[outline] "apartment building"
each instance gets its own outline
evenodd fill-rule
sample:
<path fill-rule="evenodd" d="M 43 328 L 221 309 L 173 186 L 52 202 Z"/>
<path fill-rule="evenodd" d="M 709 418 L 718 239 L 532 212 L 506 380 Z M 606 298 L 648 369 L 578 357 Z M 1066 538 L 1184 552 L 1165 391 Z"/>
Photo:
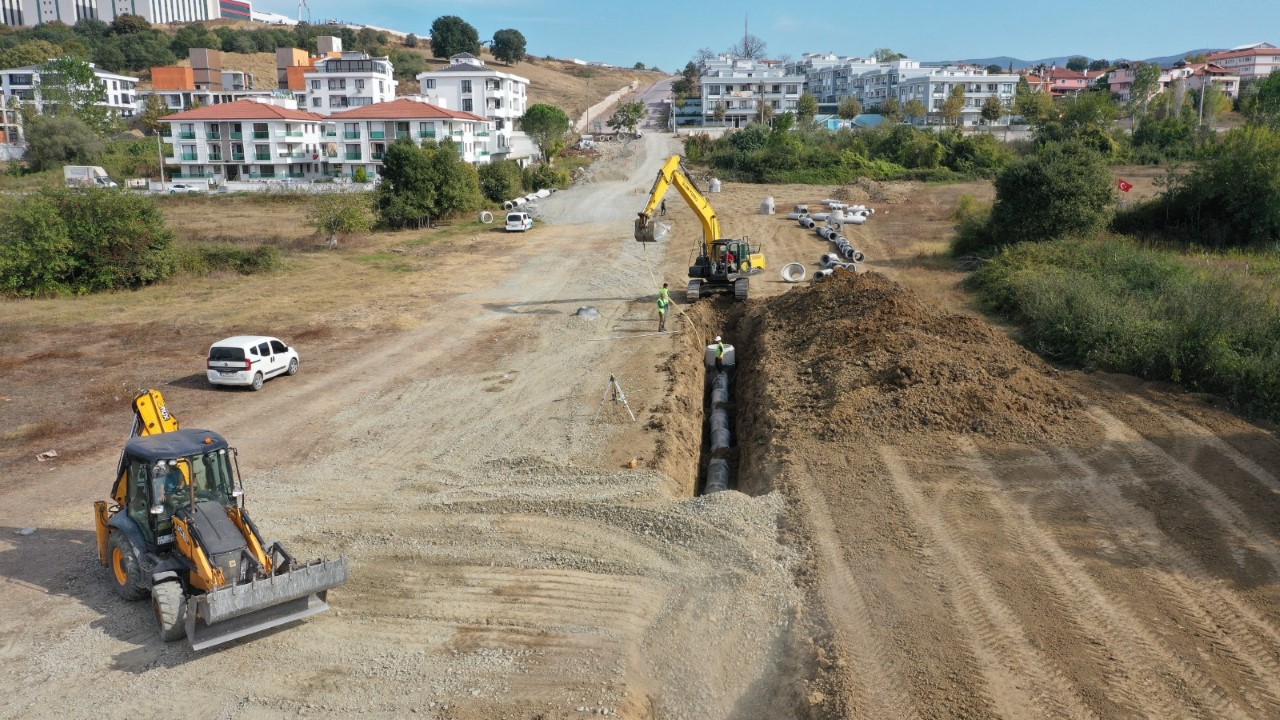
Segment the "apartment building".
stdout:
<path fill-rule="evenodd" d="M 1078 94 L 1092 89 L 1099 78 L 1108 75 L 1106 70 L 1080 72 L 1065 68 L 1049 67 L 1037 71 L 1033 70 L 1028 70 L 1022 75 L 1027 81 L 1030 88 L 1035 91 L 1046 92 L 1055 97 L 1060 97 Z"/>
<path fill-rule="evenodd" d="M 488 68 L 482 60 L 468 53 L 461 53 L 450 58 L 450 64 L 439 70 L 421 73 L 416 76 L 423 94 L 442 107 L 482 116 L 492 123 L 493 127 L 485 148 L 491 161 L 514 159 L 525 162 L 536 153 L 530 140 L 518 127 L 517 121 L 526 112 L 529 80 L 521 76 Z"/>
<path fill-rule="evenodd" d="M 757 61 L 734 58 L 726 54 L 704 63 L 700 82 L 704 124 L 722 124 L 717 115 L 723 112 L 723 124 L 733 127 L 741 127 L 760 119 L 762 106 L 768 105 L 775 115 L 795 110 L 796 104 L 803 92 L 806 78 L 801 74 L 790 74 L 782 64 L 774 61 Z"/>
<path fill-rule="evenodd" d="M 918 68 L 919 72 L 913 72 L 889 85 L 889 92 L 903 106 L 912 100 L 920 100 L 928 111 L 925 117 L 912 119 L 919 125 L 940 125 L 944 123 L 942 116 L 943 105 L 957 87 L 964 91 L 965 102 L 961 112 L 960 126 L 977 126 L 984 123 L 981 117 L 982 109 L 988 99 L 994 97 L 1006 108 L 1011 108 L 1016 90 L 1018 76 L 1014 74 L 989 74 L 985 69 L 970 67 L 949 66 L 938 68 L 932 67 Z M 1006 115 L 993 123 L 999 125 L 1008 123 L 1010 119 Z"/>
<path fill-rule="evenodd" d="M 1280 49 L 1270 43 L 1262 42 L 1233 48 L 1229 50 L 1207 54 L 1207 61 L 1237 75 L 1242 81 L 1267 77 L 1272 73 L 1280 70 Z"/>
<path fill-rule="evenodd" d="M 312 179 L 324 176 L 326 169 L 324 116 L 299 110 L 293 101 L 282 99 L 245 99 L 232 102 L 207 106 L 167 116 L 163 120 L 162 138 L 166 165 L 173 179 L 203 179 L 217 182 L 263 180 Z"/>
<path fill-rule="evenodd" d="M 362 166 L 369 177 L 380 176 L 383 158 L 388 147 L 398 140 L 407 139 L 419 144 L 429 141 L 452 141 L 463 161 L 477 165 L 489 163 L 491 156 L 487 148 L 494 128 L 493 122 L 476 114 L 448 109 L 432 104 L 424 96 L 407 96 L 390 101 L 334 113 L 328 117 L 325 130 L 324 156 L 329 165 L 330 175 L 350 177 Z"/>
<path fill-rule="evenodd" d="M 32 26 L 56 21 L 71 25 L 83 19 L 95 19 L 110 23 L 119 15 L 132 14 L 140 16 L 152 23 L 164 23 L 206 21 L 222 17 L 218 0 L 0 0 L 0 22 L 8 26 Z"/>
<path fill-rule="evenodd" d="M 875 59 L 852 56 L 840 56 L 833 53 L 805 53 L 800 59 L 786 65 L 787 75 L 803 75 L 805 79 L 805 90 L 816 97 L 820 104 L 835 105 L 843 98 L 851 96 L 851 79 L 880 65 Z"/>
<path fill-rule="evenodd" d="M 39 113 L 43 111 L 43 103 L 40 96 L 39 87 L 41 74 L 39 64 L 17 68 L 0 70 L 0 99 L 8 103 L 15 97 L 24 104 L 33 104 Z M 132 117 L 136 112 L 136 86 L 139 78 L 112 73 L 94 68 L 94 72 L 98 82 L 105 89 L 105 101 L 99 104 L 114 111 L 122 117 Z"/>
<path fill-rule="evenodd" d="M 349 109 L 368 106 L 393 100 L 396 96 L 397 82 L 394 78 L 392 62 L 386 57 L 372 57 L 363 53 L 341 51 L 338 57 L 324 57 L 316 60 L 311 68 L 303 72 L 305 87 L 302 101 L 307 110 L 324 116 Z"/>

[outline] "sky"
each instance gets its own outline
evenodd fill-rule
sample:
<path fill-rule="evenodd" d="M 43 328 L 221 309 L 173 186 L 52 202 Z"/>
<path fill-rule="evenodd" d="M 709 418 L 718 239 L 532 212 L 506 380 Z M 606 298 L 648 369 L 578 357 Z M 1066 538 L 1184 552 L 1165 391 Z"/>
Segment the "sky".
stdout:
<path fill-rule="evenodd" d="M 524 33 L 529 54 L 596 61 L 627 66 L 640 62 L 670 71 L 682 68 L 700 47 L 723 52 L 742 37 L 745 17 L 751 33 L 766 41 L 770 57 L 799 56 L 806 52 L 834 52 L 841 55 L 869 55 L 873 49 L 886 47 L 920 60 L 937 61 L 1005 56 L 1027 60 L 1072 55 L 1100 58 L 1144 59 L 1202 48 L 1224 48 L 1264 41 L 1280 45 L 1280 0 L 1237 0 L 1226 5 L 1182 0 L 1078 0 L 1054 3 L 1031 0 L 985 0 L 981 2 L 882 1 L 863 5 L 837 1 L 712 3 L 693 0 L 597 0 L 472 0 L 468 2 L 427 3 L 410 0 L 376 0 L 367 4 L 340 0 L 308 0 L 314 24 L 330 19 L 384 27 L 427 36 L 436 16 L 457 15 L 478 29 L 481 40 L 491 39 L 496 29 L 513 28 Z M 298 0 L 253 0 L 254 9 L 297 17 Z"/>

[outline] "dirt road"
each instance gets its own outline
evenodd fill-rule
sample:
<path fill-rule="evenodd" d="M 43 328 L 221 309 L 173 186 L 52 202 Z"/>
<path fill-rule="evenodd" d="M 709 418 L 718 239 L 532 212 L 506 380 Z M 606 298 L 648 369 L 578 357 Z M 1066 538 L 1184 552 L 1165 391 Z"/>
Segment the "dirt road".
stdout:
<path fill-rule="evenodd" d="M 1272 435 L 1195 398 L 1117 377 L 1055 371 L 967 310 L 950 266 L 935 259 L 959 194 L 990 194 L 989 186 L 861 186 L 845 192 L 879 210 L 868 224 L 847 232 L 877 273 L 811 288 L 785 285 L 776 273 L 789 260 L 815 264 L 825 245 L 790 221 L 757 213 L 763 196 L 814 205 L 833 188 L 728 186 L 712 199 L 728 232 L 764 245 L 771 269 L 755 278 L 746 307 L 711 301 L 684 308 L 680 335 L 655 335 L 654 281 L 681 286 L 698 224 L 681 202 L 668 202 L 677 240 L 645 248 L 631 240 L 631 223 L 671 142 L 653 134 L 616 147 L 582 184 L 540 203 L 538 227 L 523 236 L 489 233 L 433 251 L 431 279 L 400 299 L 404 320 L 351 353 L 271 383 L 260 393 L 217 393 L 216 402 L 175 363 L 172 385 L 155 378 L 188 424 L 222 430 L 240 449 L 251 511 L 262 529 L 304 557 L 342 553 L 352 558 L 351 583 L 331 593 L 332 612 L 200 655 L 158 640 L 148 604 L 119 601 L 94 556 L 90 503 L 105 492 L 118 447 L 47 464 L 13 462 L 0 495 L 0 717 L 166 717 L 177 704 L 201 717 L 576 718 L 778 718 L 1275 717 L 1280 714 L 1279 447 Z M 695 336 L 723 332 L 743 356 L 736 388 L 739 491 L 695 498 L 703 399 Z M 638 422 L 604 397 L 609 375 L 619 377 Z M 600 311 L 594 322 L 572 314 L 584 305 Z"/>

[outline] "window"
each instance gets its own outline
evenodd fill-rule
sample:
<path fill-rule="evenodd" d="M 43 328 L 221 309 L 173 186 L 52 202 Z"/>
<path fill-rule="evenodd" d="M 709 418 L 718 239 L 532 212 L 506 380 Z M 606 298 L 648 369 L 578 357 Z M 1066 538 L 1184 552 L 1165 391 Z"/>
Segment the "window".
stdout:
<path fill-rule="evenodd" d="M 365 83 L 364 79 L 355 79 L 354 81 L 356 90 L 363 90 L 365 87 Z"/>
<path fill-rule="evenodd" d="M 312 90 L 321 90 L 321 81 L 317 79 L 310 80 L 310 86 Z"/>
<path fill-rule="evenodd" d="M 472 84 L 470 80 L 461 80 L 461 93 L 466 94 L 470 94 L 472 91 Z"/>
<path fill-rule="evenodd" d="M 258 356 L 267 356 L 272 355 L 269 342 L 262 342 L 256 347 Z"/>
<path fill-rule="evenodd" d="M 322 101 L 321 97 L 312 97 L 311 101 L 312 107 L 321 107 Z"/>
<path fill-rule="evenodd" d="M 431 78 L 423 80 L 423 89 L 436 89 L 436 80 Z"/>
<path fill-rule="evenodd" d="M 462 111 L 469 112 L 473 110 L 473 104 L 472 99 L 468 98 L 464 98 L 462 101 Z"/>
<path fill-rule="evenodd" d="M 328 79 L 328 90 L 346 90 L 346 84 L 345 79 Z"/>
<path fill-rule="evenodd" d="M 385 93 L 384 81 L 380 80 L 378 82 L 378 92 L 380 96 Z"/>
<path fill-rule="evenodd" d="M 282 354 L 287 352 L 287 348 L 281 341 L 277 340 L 271 340 L 270 343 L 273 354 Z"/>

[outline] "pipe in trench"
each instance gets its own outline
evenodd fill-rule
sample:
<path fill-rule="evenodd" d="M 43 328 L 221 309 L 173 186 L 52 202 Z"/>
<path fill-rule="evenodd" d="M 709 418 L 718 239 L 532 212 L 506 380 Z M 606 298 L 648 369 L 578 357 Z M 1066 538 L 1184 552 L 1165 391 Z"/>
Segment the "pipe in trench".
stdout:
<path fill-rule="evenodd" d="M 727 491 L 729 487 L 730 468 L 727 459 L 717 456 L 728 450 L 731 442 L 730 422 L 727 407 L 729 396 L 729 370 L 719 370 L 714 372 L 711 383 L 711 410 L 708 421 L 709 427 L 709 450 L 712 457 L 707 464 L 704 494 Z"/>

